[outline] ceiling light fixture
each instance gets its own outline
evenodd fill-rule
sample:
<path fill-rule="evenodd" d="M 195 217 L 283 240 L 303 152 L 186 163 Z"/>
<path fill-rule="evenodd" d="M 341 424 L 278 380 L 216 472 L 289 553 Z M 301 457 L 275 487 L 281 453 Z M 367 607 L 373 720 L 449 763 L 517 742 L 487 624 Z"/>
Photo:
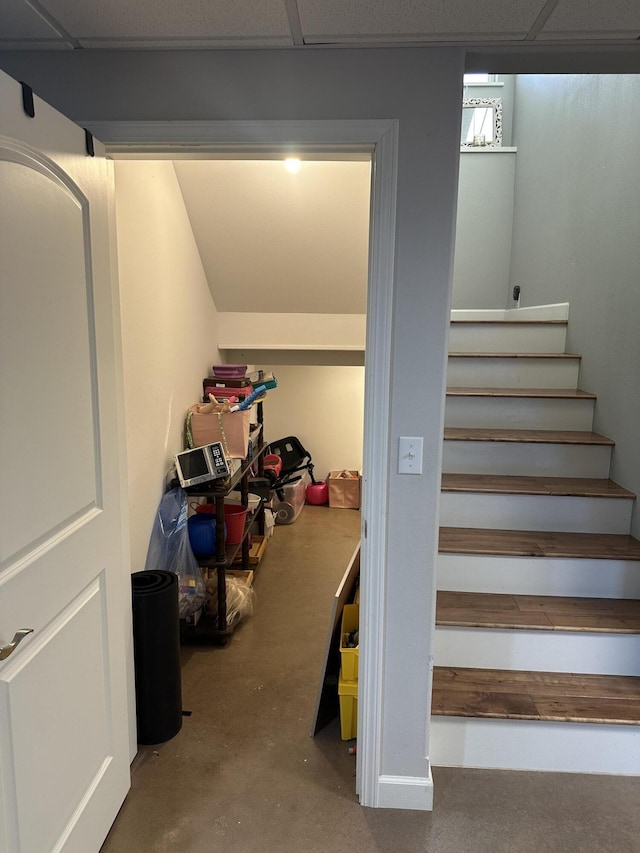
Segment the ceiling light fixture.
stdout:
<path fill-rule="evenodd" d="M 297 173 L 301 167 L 301 163 L 300 159 L 296 158 L 285 158 L 284 165 L 288 172 L 292 173 Z"/>

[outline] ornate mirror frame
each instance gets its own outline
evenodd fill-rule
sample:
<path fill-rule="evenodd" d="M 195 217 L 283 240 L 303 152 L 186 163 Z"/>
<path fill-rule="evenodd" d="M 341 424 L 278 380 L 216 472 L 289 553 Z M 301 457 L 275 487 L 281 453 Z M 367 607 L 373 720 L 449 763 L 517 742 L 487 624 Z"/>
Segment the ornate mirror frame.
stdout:
<path fill-rule="evenodd" d="M 492 132 L 493 130 L 493 139 L 480 143 L 472 141 L 461 141 L 461 148 L 486 147 L 492 148 L 501 147 L 502 143 L 502 98 L 497 98 L 493 99 L 487 98 L 471 98 L 463 100 L 462 109 L 491 109 L 493 113 Z"/>

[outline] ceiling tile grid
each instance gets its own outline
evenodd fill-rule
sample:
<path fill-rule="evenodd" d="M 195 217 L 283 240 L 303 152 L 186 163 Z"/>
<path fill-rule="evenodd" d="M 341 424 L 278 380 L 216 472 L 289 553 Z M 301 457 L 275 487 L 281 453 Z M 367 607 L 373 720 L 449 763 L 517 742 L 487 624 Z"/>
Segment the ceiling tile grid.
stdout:
<path fill-rule="evenodd" d="M 190 49 L 248 47 L 291 47 L 343 45 L 357 46 L 435 44 L 519 43 L 532 41 L 626 43 L 640 39 L 640 0 L 456 0 L 272 0 L 246 0 L 240 4 L 221 0 L 111 0 L 103 4 L 94 0 L 0 0 L 0 48 L 149 49 Z"/>

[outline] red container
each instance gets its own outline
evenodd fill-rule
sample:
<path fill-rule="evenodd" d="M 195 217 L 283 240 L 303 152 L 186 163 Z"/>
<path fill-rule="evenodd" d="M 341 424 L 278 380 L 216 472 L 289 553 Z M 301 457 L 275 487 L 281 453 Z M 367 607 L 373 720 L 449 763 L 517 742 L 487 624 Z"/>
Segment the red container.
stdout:
<path fill-rule="evenodd" d="M 326 482 L 320 481 L 316 483 L 308 485 L 306 489 L 306 502 L 312 505 L 324 505 L 328 503 L 328 486 Z"/>
<path fill-rule="evenodd" d="M 242 505 L 225 504 L 224 509 L 226 525 L 226 544 L 231 545 L 239 544 L 242 540 L 245 528 L 245 522 L 248 509 Z"/>
<path fill-rule="evenodd" d="M 273 471 L 274 480 L 278 478 L 282 469 L 282 458 L 276 454 L 268 454 L 264 456 L 263 462 L 265 470 Z"/>

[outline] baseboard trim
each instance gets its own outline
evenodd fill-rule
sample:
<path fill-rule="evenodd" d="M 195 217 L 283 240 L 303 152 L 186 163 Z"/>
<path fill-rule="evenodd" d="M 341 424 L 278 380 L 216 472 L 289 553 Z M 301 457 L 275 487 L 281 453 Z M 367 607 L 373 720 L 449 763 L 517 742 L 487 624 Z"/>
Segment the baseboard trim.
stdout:
<path fill-rule="evenodd" d="M 428 777 L 418 777 L 383 775 L 378 778 L 378 808 L 389 808 L 428 811 L 433 810 L 433 782 L 430 769 Z"/>

